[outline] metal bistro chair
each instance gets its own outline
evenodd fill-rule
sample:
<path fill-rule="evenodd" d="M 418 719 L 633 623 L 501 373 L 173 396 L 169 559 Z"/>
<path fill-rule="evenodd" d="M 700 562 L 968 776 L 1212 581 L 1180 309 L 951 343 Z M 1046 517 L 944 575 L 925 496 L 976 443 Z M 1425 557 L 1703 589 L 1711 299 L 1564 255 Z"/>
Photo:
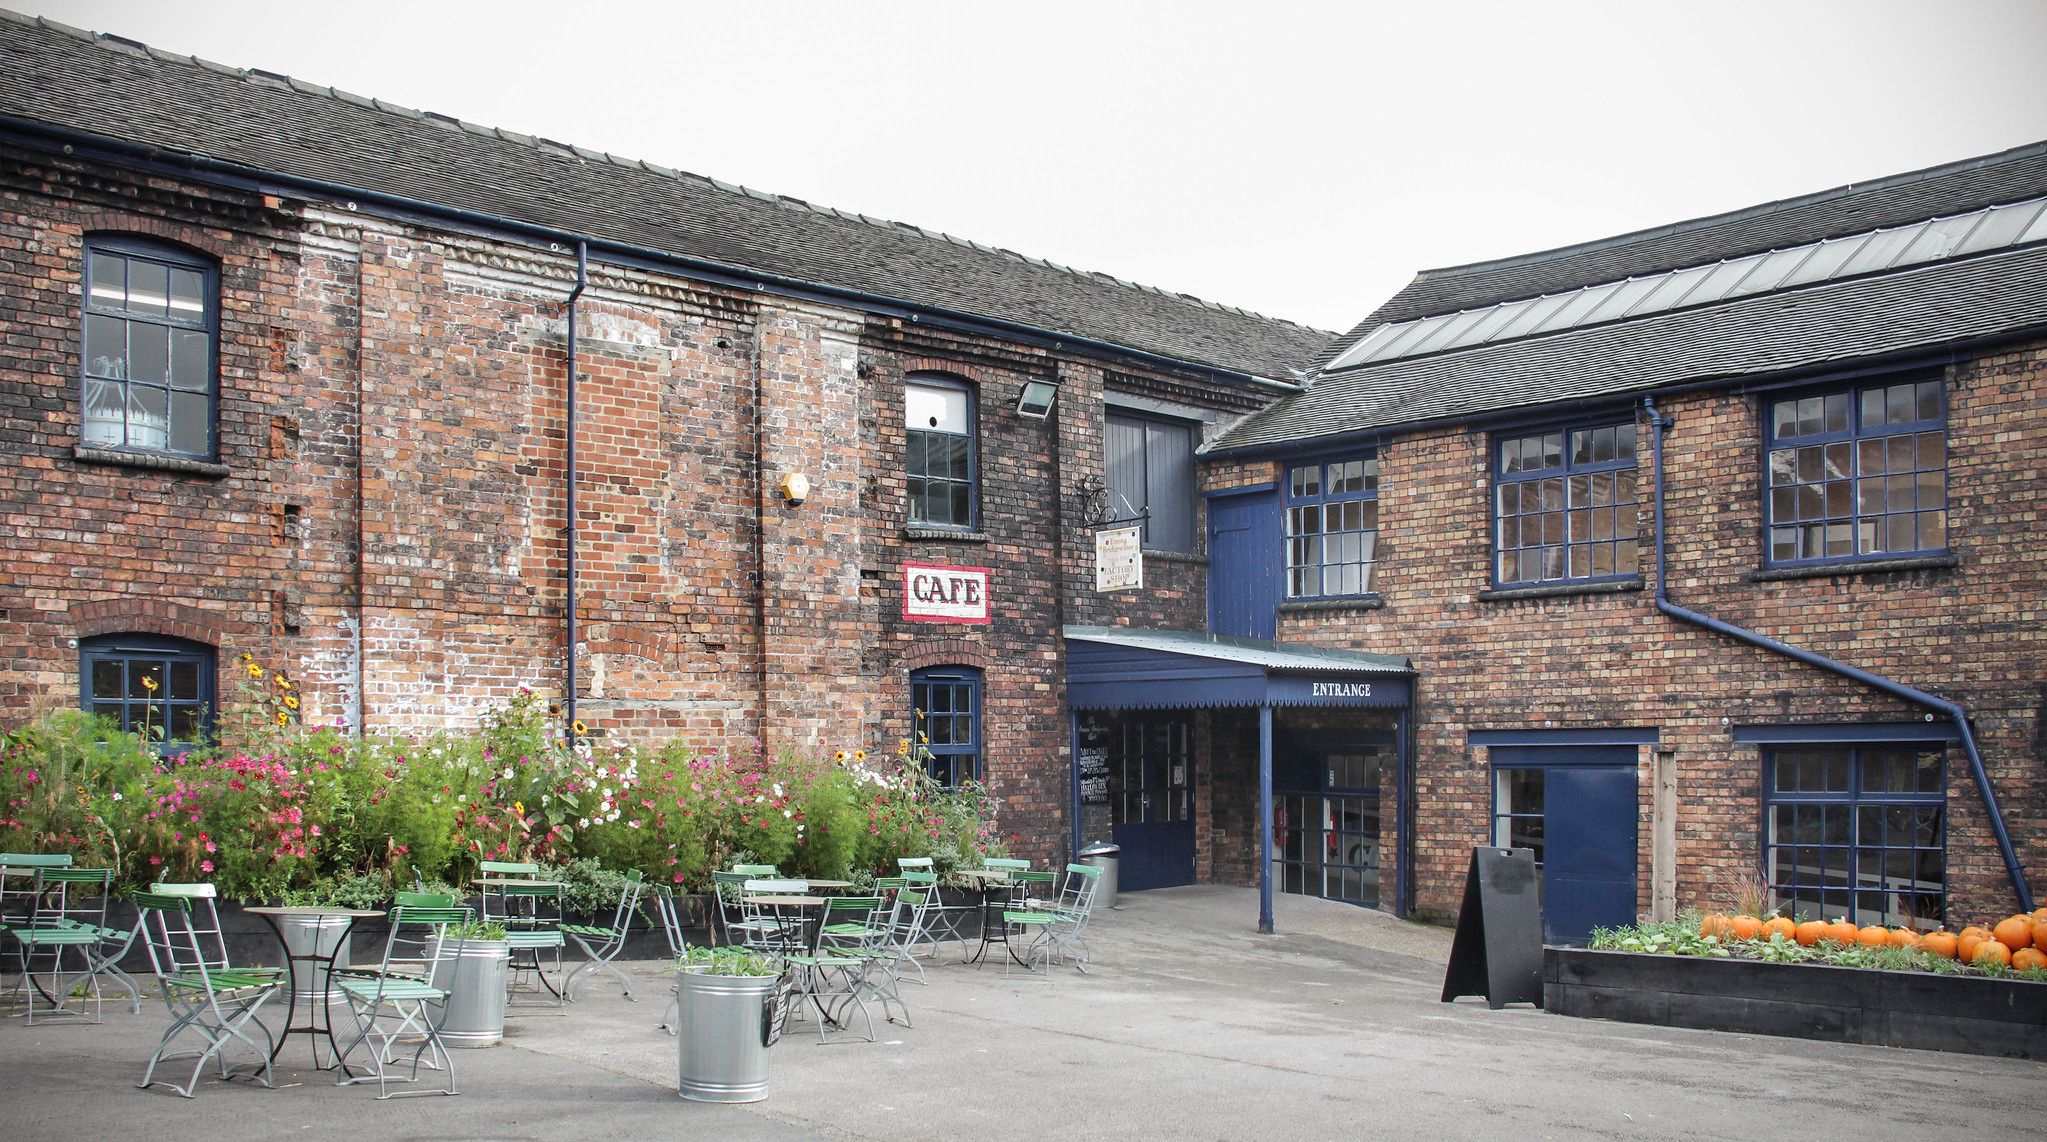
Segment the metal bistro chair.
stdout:
<path fill-rule="evenodd" d="M 758 897 L 785 895 L 792 896 L 809 895 L 809 882 L 801 879 L 751 879 L 743 882 L 741 890 L 743 944 L 763 954 L 780 955 L 807 950 L 814 945 L 808 920 L 801 915 L 790 915 L 779 906 L 762 904 Z"/>
<path fill-rule="evenodd" d="M 715 918 L 723 943 L 753 946 L 757 935 L 744 900 L 745 886 L 749 881 L 761 878 L 746 873 L 732 871 L 728 872 L 713 872 L 712 877 L 716 909 Z"/>
<path fill-rule="evenodd" d="M 0 853 L 0 940 L 10 934 L 10 928 L 27 927 L 35 914 L 37 897 L 36 874 L 41 868 L 68 867 L 74 863 L 71 854 L 17 853 Z M 17 977 L 15 984 L 9 991 L 9 1000 L 18 1000 L 27 982 Z M 0 963 L 15 964 L 16 956 L 5 956 Z"/>
<path fill-rule="evenodd" d="M 824 900 L 815 943 L 809 950 L 784 957 L 797 970 L 792 1001 L 800 1007 L 807 1005 L 817 1015 L 820 1043 L 827 1042 L 829 1029 L 851 1030 L 850 1014 L 857 1009 L 865 1024 L 865 1040 L 875 1042 L 873 1022 L 863 997 L 867 989 L 864 978 L 874 960 L 862 953 L 865 941 L 877 931 L 872 922 L 881 904 L 880 897 L 837 897 Z"/>
<path fill-rule="evenodd" d="M 377 1082 L 379 1100 L 404 1095 L 457 1094 L 451 1057 L 438 1032 L 448 1004 L 448 992 L 430 983 L 437 969 L 445 964 L 450 973 L 460 961 L 464 939 L 447 939 L 447 926 L 465 924 L 472 915 L 468 907 L 399 903 L 391 909 L 385 949 L 379 970 L 371 976 L 352 975 L 338 980 L 357 1025 L 357 1033 L 337 1054 L 337 1066 L 342 1072 L 337 1085 Z M 387 1089 L 390 1082 L 417 1083 L 421 1066 L 444 1073 L 445 1087 L 394 1092 Z M 408 1075 L 396 1079 L 389 1074 L 395 1048 L 401 1043 L 415 1043 Z M 357 1074 L 347 1062 L 358 1048 L 370 1047 L 367 1073 Z"/>
<path fill-rule="evenodd" d="M 938 957 L 942 941 L 950 939 L 960 945 L 963 959 L 970 958 L 972 941 L 964 929 L 964 921 L 979 914 L 979 904 L 946 905 L 942 900 L 937 889 L 939 879 L 933 857 L 897 858 L 902 877 L 929 894 L 929 898 L 918 918 L 919 929 L 912 943 L 929 942 L 931 956 Z"/>
<path fill-rule="evenodd" d="M 682 917 L 672 885 L 660 884 L 654 890 L 656 912 L 666 940 L 671 962 L 680 959 L 686 946 Z M 664 1010 L 658 1027 L 672 1035 L 677 1035 L 676 1021 L 679 1013 L 679 989 Z"/>
<path fill-rule="evenodd" d="M 631 980 L 611 963 L 623 948 L 645 884 L 641 873 L 635 870 L 628 873 L 612 922 L 609 927 L 564 924 L 560 930 L 575 943 L 588 959 L 572 969 L 563 981 L 562 992 L 568 998 L 574 1000 L 574 987 L 579 978 L 603 970 L 620 980 L 626 1000 L 634 1000 Z"/>
<path fill-rule="evenodd" d="M 140 990 L 117 965 L 134 941 L 138 929 L 116 930 L 104 924 L 115 870 L 48 866 L 35 869 L 35 911 L 26 924 L 13 926 L 26 1001 L 25 1022 L 32 1026 L 37 1019 L 39 998 L 49 1001 L 44 1016 L 67 1015 L 98 1023 L 101 1010 L 101 979 L 111 979 L 129 992 L 133 1014 L 141 1011 Z M 88 1016 L 82 1002 L 73 1006 L 74 992 L 83 989 L 92 1006 Z"/>
<path fill-rule="evenodd" d="M 482 920 L 503 925 L 511 957 L 509 991 L 513 996 L 522 990 L 517 977 L 530 972 L 537 987 L 553 997 L 552 1004 L 543 999 L 515 1005 L 527 1007 L 553 1007 L 558 1014 L 566 1014 L 564 992 L 548 981 L 545 960 L 551 955 L 555 972 L 560 975 L 565 940 L 561 926 L 561 885 L 539 881 L 537 863 L 480 861 L 480 896 Z"/>
<path fill-rule="evenodd" d="M 1042 963 L 1047 979 L 1053 964 L 1070 955 L 1080 973 L 1086 974 L 1089 955 L 1084 933 L 1093 909 L 1102 869 L 1095 865 L 1067 864 L 1064 882 L 1057 898 L 1037 908 L 1005 913 L 1006 921 L 1035 932 L 1022 959 L 1029 970 L 1034 961 Z"/>
<path fill-rule="evenodd" d="M 151 892 L 136 895 L 142 930 L 159 989 L 172 1019 L 137 1086 L 167 1085 L 189 1099 L 209 1059 L 217 1065 L 223 1080 L 240 1075 L 257 1078 L 265 1087 L 274 1086 L 271 1059 L 277 1043 L 259 1017 L 260 1008 L 285 985 L 283 979 L 271 971 L 246 972 L 209 963 L 192 922 L 193 897 Z M 194 1059 L 194 1070 L 183 1085 L 153 1078 L 160 1063 Z M 254 1068 L 229 1068 L 222 1051 L 237 1041 L 255 1051 L 260 1061 Z M 172 1053 L 169 1049 L 189 1031 L 198 1034 L 204 1045 L 196 1051 Z"/>

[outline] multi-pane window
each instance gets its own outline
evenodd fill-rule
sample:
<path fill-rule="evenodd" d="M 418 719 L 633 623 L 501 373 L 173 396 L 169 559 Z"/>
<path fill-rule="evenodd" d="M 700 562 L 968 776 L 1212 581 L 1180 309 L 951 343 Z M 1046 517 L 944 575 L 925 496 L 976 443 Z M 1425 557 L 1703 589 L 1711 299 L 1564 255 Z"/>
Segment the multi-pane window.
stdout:
<path fill-rule="evenodd" d="M 1938 744 L 1786 746 L 1765 749 L 1766 816 L 1765 867 L 1777 899 L 1808 918 L 1846 918 L 1863 925 L 1935 927 L 1945 919 L 1945 754 Z"/>
<path fill-rule="evenodd" d="M 1947 470 L 1946 423 L 1942 385 L 1938 379 L 1919 379 L 1807 394 L 1771 401 L 1768 407 L 1768 510 L 1769 562 L 1784 563 L 1944 551 L 1946 547 Z"/>
<path fill-rule="evenodd" d="M 1377 529 L 1378 462 L 1374 455 L 1361 458 L 1325 461 L 1291 467 L 1288 472 L 1286 519 L 1287 596 L 1291 598 L 1362 595 L 1371 591 Z"/>
<path fill-rule="evenodd" d="M 914 726 L 919 737 L 916 744 L 931 776 L 947 789 L 980 778 L 981 728 L 981 672 L 966 668 L 929 668 L 912 672 L 911 687 Z"/>
<path fill-rule="evenodd" d="M 88 242 L 85 257 L 86 288 L 82 354 L 82 443 L 88 446 L 160 452 L 210 460 L 214 452 L 215 343 L 218 290 L 212 266 L 159 246 L 103 237 Z"/>
<path fill-rule="evenodd" d="M 213 649 L 181 640 L 135 635 L 112 635 L 83 640 L 80 646 L 82 704 L 87 711 L 110 718 L 124 730 L 137 733 L 166 753 L 182 752 L 198 746 L 206 736 L 212 724 L 216 662 Z"/>
<path fill-rule="evenodd" d="M 1105 414 L 1107 483 L 1110 515 L 1118 519 L 1144 516 L 1143 546 L 1162 551 L 1190 553 L 1194 550 L 1194 471 L 1195 427 L 1192 423 L 1143 417 L 1113 412 Z"/>
<path fill-rule="evenodd" d="M 1631 422 L 1583 428 L 1570 428 L 1505 438 L 1497 441 L 1495 457 L 1496 584 L 1517 585 L 1596 580 L 1631 575 L 1638 571 L 1637 483 L 1635 427 Z"/>
<path fill-rule="evenodd" d="M 906 463 L 910 524 L 970 529 L 976 524 L 976 469 L 973 390 L 960 383 L 932 375 L 915 375 L 905 385 Z"/>

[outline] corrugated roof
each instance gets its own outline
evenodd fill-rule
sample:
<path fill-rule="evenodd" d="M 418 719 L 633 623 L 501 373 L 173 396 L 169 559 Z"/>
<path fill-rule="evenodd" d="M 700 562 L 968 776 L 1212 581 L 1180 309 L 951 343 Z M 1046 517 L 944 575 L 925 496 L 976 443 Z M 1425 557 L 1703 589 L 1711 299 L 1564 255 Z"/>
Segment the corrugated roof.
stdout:
<path fill-rule="evenodd" d="M 1666 386 L 1817 366 L 2031 329 L 2047 329 L 2047 244 L 2017 249 L 1600 326 L 1325 374 L 1304 391 L 1250 416 L 1218 440 L 1212 450 L 1276 445 L 1326 436 L 1576 400 L 1608 398 Z"/>
<path fill-rule="evenodd" d="M 1079 271 L 902 224 L 841 212 L 648 164 L 410 110 L 282 76 L 243 71 L 0 11 L 0 115 L 224 162 L 472 211 L 729 267 L 1092 339 L 1215 369 L 1281 380 L 1317 355 L 1333 334 L 1093 273 Z"/>
<path fill-rule="evenodd" d="M 1368 674 L 1413 673 L 1409 660 L 1403 656 L 1374 654 L 1293 643 L 1177 631 L 1122 627 L 1066 626 L 1063 632 L 1065 639 L 1183 655 L 1243 664 L 1264 669 Z"/>

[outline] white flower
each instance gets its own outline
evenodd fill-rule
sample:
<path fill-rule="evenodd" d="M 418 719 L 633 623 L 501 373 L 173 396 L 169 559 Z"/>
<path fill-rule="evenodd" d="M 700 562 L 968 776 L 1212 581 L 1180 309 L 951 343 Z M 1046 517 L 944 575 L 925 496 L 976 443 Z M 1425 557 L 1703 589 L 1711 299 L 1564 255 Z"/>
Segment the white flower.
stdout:
<path fill-rule="evenodd" d="M 462 794 L 458 794 L 457 799 L 458 803 L 466 802 L 466 793 Z"/>
<path fill-rule="evenodd" d="M 613 805 L 609 800 L 605 800 L 600 803 L 600 812 L 607 812 L 612 811 Z"/>
<path fill-rule="evenodd" d="M 116 801 L 120 801 L 124 798 L 120 792 L 116 791 L 112 793 L 112 800 Z"/>
<path fill-rule="evenodd" d="M 515 770 L 511 767 L 507 766 L 503 771 L 502 777 L 507 780 L 513 779 L 515 775 Z"/>
<path fill-rule="evenodd" d="M 766 799 L 765 795 L 757 795 L 756 799 L 756 803 L 761 804 L 765 803 Z"/>
<path fill-rule="evenodd" d="M 780 798 L 784 797 L 785 793 L 781 784 L 778 782 L 772 785 L 772 791 L 775 797 Z"/>
<path fill-rule="evenodd" d="M 582 818 L 579 823 L 579 827 L 588 828 L 591 823 L 589 818 Z"/>
<path fill-rule="evenodd" d="M 786 818 L 792 818 L 793 814 L 791 810 L 785 809 L 783 811 L 783 816 Z"/>
<path fill-rule="evenodd" d="M 635 819 L 629 822 L 629 827 L 636 829 L 642 828 L 642 823 L 639 819 Z"/>

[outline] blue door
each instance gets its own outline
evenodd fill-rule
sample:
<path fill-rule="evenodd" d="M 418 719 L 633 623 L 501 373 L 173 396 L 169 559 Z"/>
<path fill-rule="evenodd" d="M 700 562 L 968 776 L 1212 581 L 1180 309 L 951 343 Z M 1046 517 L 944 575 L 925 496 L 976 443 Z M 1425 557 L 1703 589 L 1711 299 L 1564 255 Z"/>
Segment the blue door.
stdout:
<path fill-rule="evenodd" d="M 1186 715 L 1126 715 L 1114 718 L 1109 727 L 1108 782 L 1112 840 L 1121 848 L 1119 892 L 1192 884 L 1195 880 L 1195 837 L 1192 811 L 1195 757 L 1193 719 Z"/>
<path fill-rule="evenodd" d="M 1533 848 L 1540 871 L 1545 942 L 1584 943 L 1594 927 L 1634 924 L 1637 914 L 1638 791 L 1635 751 L 1632 747 L 1562 747 L 1554 748 L 1495 748 L 1495 845 Z"/>
<path fill-rule="evenodd" d="M 1275 495 L 1269 492 L 1215 496 L 1208 500 L 1209 634 L 1272 639 L 1276 630 L 1276 613 L 1282 584 L 1280 559 L 1282 552 L 1279 511 Z"/>

